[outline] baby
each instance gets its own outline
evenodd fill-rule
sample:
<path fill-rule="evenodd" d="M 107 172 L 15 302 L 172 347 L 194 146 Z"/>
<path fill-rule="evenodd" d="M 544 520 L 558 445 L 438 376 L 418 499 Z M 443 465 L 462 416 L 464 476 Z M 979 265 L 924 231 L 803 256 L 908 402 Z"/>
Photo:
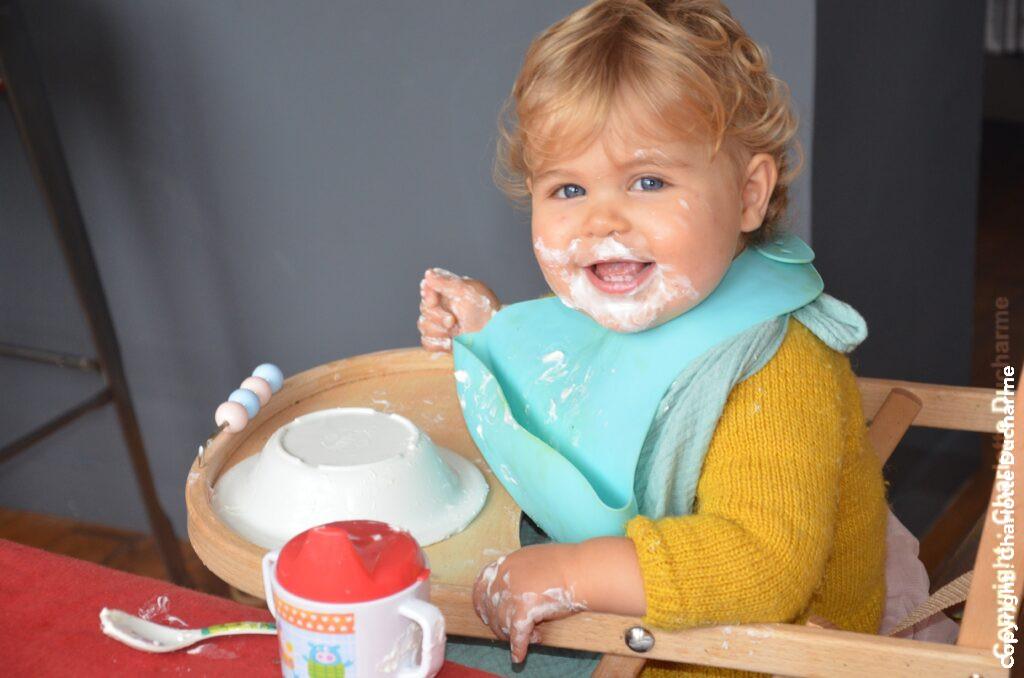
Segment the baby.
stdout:
<path fill-rule="evenodd" d="M 797 308 L 763 319 L 748 309 L 760 305 L 761 283 L 744 279 L 739 263 L 761 266 L 780 225 L 793 172 L 789 152 L 796 125 L 784 85 L 768 71 L 764 54 L 720 3 L 710 0 L 606 0 L 584 7 L 542 33 L 530 46 L 512 93 L 499 147 L 500 179 L 511 196 L 530 200 L 535 257 L 550 288 L 571 314 L 582 314 L 621 345 L 622 361 L 648 359 L 673 370 L 641 425 L 647 436 L 636 457 L 633 497 L 637 511 L 618 535 L 524 547 L 485 569 L 473 590 L 477 613 L 498 637 L 509 637 L 513 661 L 523 661 L 530 643 L 540 640 L 541 623 L 585 609 L 645 617 L 650 625 L 672 628 L 722 623 L 799 621 L 818 614 L 847 630 L 877 632 L 885 599 L 886 501 L 880 464 L 867 441 L 856 382 L 844 355 L 867 335 L 861 318 L 848 306 L 816 291 Z M 529 327 L 534 301 L 505 308 L 485 284 L 432 268 L 422 280 L 419 331 L 426 350 L 450 350 L 454 338 L 495 326 L 504 314 L 519 313 Z M 651 349 L 644 337 L 666 337 L 684 347 L 696 331 L 716 337 L 708 350 L 680 364 L 672 349 Z M 606 392 L 635 387 L 629 374 L 604 369 Z M 723 306 L 727 287 L 744 290 L 744 311 Z M 558 337 L 562 325 L 546 321 L 530 331 Z M 706 675 L 697 667 L 675 667 L 685 675 Z M 720 285 L 728 275 L 748 286 Z M 597 404 L 610 410 L 623 405 L 609 400 Z"/>

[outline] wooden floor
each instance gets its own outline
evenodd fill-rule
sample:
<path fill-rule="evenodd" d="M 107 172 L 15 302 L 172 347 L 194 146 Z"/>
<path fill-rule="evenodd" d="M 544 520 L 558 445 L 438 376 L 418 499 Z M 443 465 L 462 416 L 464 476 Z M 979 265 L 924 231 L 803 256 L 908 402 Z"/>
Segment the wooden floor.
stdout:
<path fill-rule="evenodd" d="M 163 580 L 167 578 L 153 538 L 149 535 L 110 527 L 77 522 L 70 519 L 8 509 L 0 507 L 0 538 L 99 564 L 122 571 Z M 228 587 L 204 566 L 187 542 L 182 542 L 181 546 L 187 569 L 196 589 L 217 595 L 228 597 Z"/>

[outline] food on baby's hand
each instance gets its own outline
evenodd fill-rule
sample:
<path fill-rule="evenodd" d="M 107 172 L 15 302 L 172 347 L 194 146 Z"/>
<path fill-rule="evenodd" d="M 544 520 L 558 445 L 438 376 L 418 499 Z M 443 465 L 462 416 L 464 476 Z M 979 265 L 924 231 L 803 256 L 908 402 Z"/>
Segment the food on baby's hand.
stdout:
<path fill-rule="evenodd" d="M 433 268 L 426 271 L 420 283 L 421 303 L 417 326 L 421 335 L 421 345 L 429 351 L 450 351 L 453 337 L 460 334 L 476 332 L 483 328 L 500 307 L 500 303 L 494 292 L 480 281 L 460 276 L 441 268 Z"/>

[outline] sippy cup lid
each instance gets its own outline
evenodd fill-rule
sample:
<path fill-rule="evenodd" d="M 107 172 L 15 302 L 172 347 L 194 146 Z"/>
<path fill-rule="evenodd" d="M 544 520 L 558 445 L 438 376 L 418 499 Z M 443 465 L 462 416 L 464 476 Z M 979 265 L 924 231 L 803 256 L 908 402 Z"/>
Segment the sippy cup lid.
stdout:
<path fill-rule="evenodd" d="M 279 584 L 293 595 L 319 602 L 362 602 L 390 596 L 429 576 L 424 556 L 417 542 L 409 533 L 382 522 L 366 520 L 351 520 L 331 523 L 312 528 L 294 537 L 283 547 L 277 560 L 276 575 Z"/>

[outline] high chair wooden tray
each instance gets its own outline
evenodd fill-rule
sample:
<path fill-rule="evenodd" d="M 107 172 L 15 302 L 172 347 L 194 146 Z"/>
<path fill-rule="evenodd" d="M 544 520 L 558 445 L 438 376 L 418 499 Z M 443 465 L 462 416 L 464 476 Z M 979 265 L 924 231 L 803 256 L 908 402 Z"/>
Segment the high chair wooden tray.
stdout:
<path fill-rule="evenodd" d="M 220 578 L 245 593 L 263 598 L 261 559 L 267 550 L 248 541 L 223 523 L 212 508 L 212 487 L 223 473 L 244 459 L 259 452 L 273 432 L 302 414 L 326 408 L 356 406 L 402 415 L 424 430 L 436 444 L 447 448 L 477 463 L 491 487 L 484 508 L 467 528 L 448 539 L 425 548 L 432 570 L 432 582 L 470 586 L 484 565 L 519 547 L 519 508 L 486 466 L 463 423 L 454 385 L 451 355 L 408 349 L 368 354 L 326 364 L 290 377 L 259 414 L 238 434 L 217 436 L 205 452 L 202 463 L 197 459 L 190 470 L 186 491 L 189 538 L 199 557 Z"/>
<path fill-rule="evenodd" d="M 603 678 L 626 678 L 639 674 L 647 658 L 755 671 L 782 676 L 844 678 L 871 676 L 899 678 L 990 678 L 1010 675 L 992 652 L 998 638 L 995 580 L 991 554 L 1001 533 L 990 514 L 986 519 L 957 646 L 842 631 L 823 624 L 751 624 L 676 630 L 644 629 L 640 619 L 585 612 L 541 626 L 545 645 L 605 653 L 594 675 Z M 193 463 L 186 489 L 189 536 L 198 555 L 212 571 L 234 587 L 260 598 L 263 592 L 260 561 L 265 550 L 246 541 L 219 521 L 211 507 L 211 488 L 223 472 L 260 449 L 274 430 L 302 414 L 327 407 L 363 406 L 403 415 L 425 430 L 437 442 L 485 467 L 464 425 L 455 395 L 450 355 L 405 349 L 365 355 L 330 363 L 293 376 L 248 427 L 239 434 L 219 436 L 206 450 L 204 462 Z M 426 549 L 432 564 L 432 601 L 443 610 L 449 634 L 490 639 L 491 633 L 474 615 L 470 588 L 483 564 L 518 547 L 519 509 L 491 473 L 485 472 L 491 491 L 482 513 L 461 533 Z M 884 461 L 910 425 L 993 433 L 1002 414 L 992 410 L 994 390 L 864 378 L 858 380 L 873 444 Z M 655 642 L 645 653 L 634 652 L 624 640 L 629 633 L 646 635 Z M 1013 583 L 1013 595 L 1020 597 L 1020 578 Z"/>

